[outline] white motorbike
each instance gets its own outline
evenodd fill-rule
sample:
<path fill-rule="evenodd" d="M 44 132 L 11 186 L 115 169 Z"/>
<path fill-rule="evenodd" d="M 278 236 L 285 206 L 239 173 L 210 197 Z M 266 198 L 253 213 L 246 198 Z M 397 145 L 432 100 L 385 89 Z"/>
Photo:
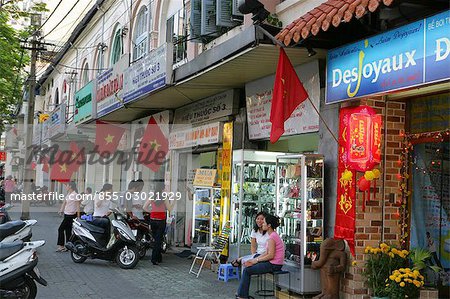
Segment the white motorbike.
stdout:
<path fill-rule="evenodd" d="M 4 224 L 0 224 L 0 243 L 9 243 L 14 242 L 20 240 L 27 242 L 31 241 L 32 233 L 32 228 L 30 228 L 38 222 L 35 220 L 24 220 L 26 221 L 18 220 L 10 221 Z"/>
<path fill-rule="evenodd" d="M 43 246 L 46 241 L 25 242 L 18 241 L 11 243 L 0 242 L 0 298 L 11 298 L 32 299 L 36 297 L 37 291 L 36 281 L 42 285 L 46 286 L 47 284 L 46 280 L 42 278 L 37 267 L 38 259 L 36 252 L 36 248 Z"/>
<path fill-rule="evenodd" d="M 78 263 L 83 263 L 88 258 L 92 258 L 116 261 L 119 266 L 124 269 L 131 269 L 135 267 L 139 260 L 139 251 L 136 243 L 136 239 L 130 227 L 126 221 L 126 215 L 115 208 L 109 219 L 107 218 L 99 218 L 95 219 L 91 222 L 77 219 L 73 221 L 72 229 L 73 233 L 70 239 L 66 244 L 66 248 L 70 250 L 73 262 Z"/>

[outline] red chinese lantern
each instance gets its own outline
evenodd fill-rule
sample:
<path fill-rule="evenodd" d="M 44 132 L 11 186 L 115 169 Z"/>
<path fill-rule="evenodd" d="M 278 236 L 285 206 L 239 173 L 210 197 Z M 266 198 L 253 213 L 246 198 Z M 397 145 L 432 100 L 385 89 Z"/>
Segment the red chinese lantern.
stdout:
<path fill-rule="evenodd" d="M 344 125 L 347 128 L 344 132 L 345 136 L 344 136 L 347 159 L 346 163 L 350 169 L 363 172 L 371 170 L 381 162 L 381 129 L 382 123 L 381 116 L 375 114 L 375 110 L 367 105 L 354 108 L 345 108 L 345 115 L 343 119 Z"/>
<path fill-rule="evenodd" d="M 365 204 L 366 200 L 365 195 L 366 191 L 368 191 L 370 197 L 370 181 L 369 181 L 363 176 L 358 180 L 358 184 L 359 190 L 363 192 L 363 213 L 365 210 Z"/>

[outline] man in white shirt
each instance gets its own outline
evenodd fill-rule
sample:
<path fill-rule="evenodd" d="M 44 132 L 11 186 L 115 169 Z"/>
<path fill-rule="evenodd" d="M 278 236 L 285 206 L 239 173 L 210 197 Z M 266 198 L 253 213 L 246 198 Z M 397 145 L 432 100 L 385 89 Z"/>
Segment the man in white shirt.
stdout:
<path fill-rule="evenodd" d="M 113 189 L 112 184 L 106 183 L 98 194 L 95 195 L 94 200 L 94 212 L 93 216 L 96 217 L 102 217 L 107 216 L 110 214 L 111 200 Z"/>

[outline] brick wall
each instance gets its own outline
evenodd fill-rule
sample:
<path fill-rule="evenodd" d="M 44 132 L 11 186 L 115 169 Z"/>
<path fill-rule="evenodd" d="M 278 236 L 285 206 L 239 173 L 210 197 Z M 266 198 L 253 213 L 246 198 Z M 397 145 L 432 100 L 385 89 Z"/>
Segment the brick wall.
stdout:
<path fill-rule="evenodd" d="M 369 298 L 369 292 L 365 284 L 365 279 L 362 274 L 364 262 L 364 250 L 366 246 L 377 246 L 382 238 L 382 230 L 384 227 L 384 242 L 398 244 L 399 234 L 399 209 L 396 205 L 395 201 L 400 201 L 401 195 L 400 186 L 400 182 L 397 176 L 399 173 L 399 166 L 398 162 L 402 151 L 402 143 L 405 126 L 405 118 L 406 108 L 405 103 L 399 102 L 386 102 L 380 97 L 376 98 L 364 99 L 342 104 L 342 107 L 363 105 L 367 105 L 374 108 L 378 114 L 383 115 L 383 122 L 386 121 L 386 132 L 382 128 L 382 153 L 386 155 L 386 160 L 385 187 L 384 194 L 382 192 L 384 165 L 380 164 L 378 167 L 382 173 L 381 177 L 377 182 L 377 186 L 376 201 L 373 197 L 373 188 L 371 188 L 371 200 L 366 202 L 365 212 L 362 212 L 363 194 L 357 190 L 356 211 L 356 230 L 355 234 L 356 248 L 355 247 L 356 257 L 349 259 L 357 262 L 357 266 L 349 266 L 347 270 L 344 274 L 344 278 L 341 282 L 341 291 L 343 294 L 342 298 Z M 364 173 L 358 173 L 357 181 Z M 386 149 L 384 149 L 384 138 L 386 138 Z M 393 196 L 395 202 L 389 202 Z M 383 219 L 383 203 L 384 205 L 384 222 Z"/>

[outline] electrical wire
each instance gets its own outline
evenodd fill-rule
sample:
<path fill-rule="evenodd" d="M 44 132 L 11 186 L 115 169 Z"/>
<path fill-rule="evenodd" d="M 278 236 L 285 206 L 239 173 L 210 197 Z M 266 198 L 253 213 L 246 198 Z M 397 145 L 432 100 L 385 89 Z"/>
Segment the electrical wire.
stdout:
<path fill-rule="evenodd" d="M 60 0 L 56 6 L 55 8 L 50 15 L 39 28 L 35 30 L 35 32 L 31 35 L 35 35 L 38 31 L 39 33 L 39 30 L 43 28 L 43 27 L 53 15 L 56 11 L 62 2 L 64 0 Z"/>
<path fill-rule="evenodd" d="M 66 14 L 50 31 L 45 34 L 42 38 L 44 38 L 54 31 L 62 22 L 72 11 L 79 2 L 81 0 L 77 0 L 75 3 Z"/>

